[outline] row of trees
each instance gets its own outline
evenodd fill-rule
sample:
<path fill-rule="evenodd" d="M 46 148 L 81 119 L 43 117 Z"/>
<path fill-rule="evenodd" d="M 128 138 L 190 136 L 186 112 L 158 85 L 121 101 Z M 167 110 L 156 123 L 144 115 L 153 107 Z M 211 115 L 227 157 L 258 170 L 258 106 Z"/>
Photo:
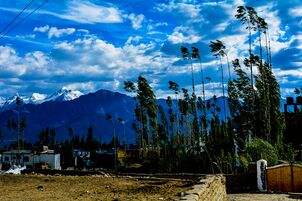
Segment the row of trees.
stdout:
<path fill-rule="evenodd" d="M 249 47 L 246 58 L 242 60 L 235 59 L 230 62 L 227 48 L 221 40 L 210 41 L 209 46 L 213 56 L 218 59 L 221 78 L 222 104 L 219 103 L 220 99 L 216 97 L 215 92 L 212 99 L 206 101 L 205 86 L 205 81 L 211 82 L 211 78 L 205 76 L 202 64 L 202 57 L 197 47 L 188 48 L 182 45 L 180 49 L 183 61 L 187 61 L 191 71 L 192 88 L 191 92 L 185 88 L 181 88 L 175 81 L 169 81 L 169 89 L 174 93 L 174 97 L 167 97 L 165 103 L 159 103 L 153 90 L 146 78 L 139 76 L 136 82 L 124 81 L 124 89 L 136 100 L 136 106 L 134 110 L 133 127 L 137 134 L 137 144 L 140 154 L 138 161 L 150 167 L 152 171 L 189 171 L 212 172 L 224 172 L 228 173 L 245 168 L 248 161 L 259 159 L 263 155 L 263 150 L 271 150 L 267 157 L 273 158 L 270 163 L 275 163 L 277 155 L 281 158 L 287 158 L 286 152 L 291 148 L 283 145 L 283 132 L 285 128 L 284 118 L 280 111 L 280 88 L 273 74 L 268 24 L 257 13 L 252 7 L 239 6 L 235 17 L 240 20 L 248 32 Z M 101 142 L 93 138 L 91 126 L 87 132 L 87 138 L 76 136 L 71 128 L 68 129 L 69 139 L 60 145 L 64 153 L 72 153 L 68 150 L 76 148 L 82 148 L 92 151 L 101 146 Z M 123 146 L 126 150 L 125 127 L 125 121 L 120 118 L 116 119 L 110 114 L 106 114 L 105 118 L 113 124 L 113 139 L 110 145 L 116 150 L 118 146 L 115 127 L 117 121 L 123 125 Z M 51 129 L 44 129 L 40 134 L 38 144 L 46 144 L 57 147 L 55 142 L 56 132 Z M 201 96 L 197 96 L 195 85 L 195 70 L 198 66 L 200 70 L 202 90 Z M 228 67 L 228 81 L 226 85 L 225 81 L 224 63 Z M 16 124 L 10 121 L 11 128 L 16 129 Z M 264 51 L 262 46 L 263 37 L 265 42 Z M 257 75 L 253 72 L 257 68 Z M 18 125 L 18 132 L 22 125 Z M 229 107 L 230 114 L 227 113 Z"/>
<path fill-rule="evenodd" d="M 203 72 L 201 56 L 197 47 L 192 47 L 191 52 L 187 47 L 181 46 L 181 52 L 184 60 L 188 61 L 191 71 L 192 91 L 190 95 L 188 89 L 182 88 L 176 83 L 170 80 L 169 87 L 174 93 L 175 97 L 168 97 L 166 101 L 168 112 L 163 109 L 164 105 L 158 103 L 152 88 L 144 77 L 140 76 L 136 83 L 129 81 L 124 81 L 124 88 L 136 99 L 136 107 L 134 113 L 134 121 L 133 126 L 137 134 L 137 143 L 142 152 L 141 157 L 151 161 L 147 153 L 155 152 L 156 157 L 174 163 L 171 167 L 181 167 L 189 159 L 190 163 L 197 160 L 201 166 L 199 170 L 215 170 L 230 172 L 247 158 L 247 148 L 253 143 L 253 139 L 261 139 L 273 145 L 279 155 L 284 157 L 283 134 L 285 127 L 284 118 L 280 111 L 280 89 L 272 71 L 272 66 L 268 26 L 264 19 L 260 17 L 252 7 L 239 6 L 235 17 L 240 20 L 248 31 L 249 44 L 248 57 L 241 61 L 235 58 L 230 64 L 226 46 L 219 40 L 211 41 L 209 45 L 213 55 L 219 59 L 221 74 L 221 81 L 223 109 L 218 107 L 216 94 L 211 101 L 205 99 L 205 79 L 210 80 Z M 194 69 L 198 63 L 200 67 L 202 82 L 202 97 L 197 97 L 195 88 Z M 223 63 L 227 64 L 228 72 L 227 97 L 226 99 Z M 264 36 L 266 57 L 263 54 L 262 40 Z M 259 45 L 253 48 L 253 39 L 257 40 Z M 229 105 L 230 115 L 227 115 L 227 100 Z M 251 50 L 259 48 L 259 55 Z M 231 77 L 231 64 L 235 74 Z M 258 73 L 254 75 L 253 68 L 257 68 Z M 262 140 L 256 140 L 256 144 L 261 144 Z M 250 76 L 245 70 L 250 69 Z M 209 168 L 208 163 L 214 165 Z M 256 32 L 258 37 L 253 36 Z M 226 62 L 222 61 L 226 57 Z"/>

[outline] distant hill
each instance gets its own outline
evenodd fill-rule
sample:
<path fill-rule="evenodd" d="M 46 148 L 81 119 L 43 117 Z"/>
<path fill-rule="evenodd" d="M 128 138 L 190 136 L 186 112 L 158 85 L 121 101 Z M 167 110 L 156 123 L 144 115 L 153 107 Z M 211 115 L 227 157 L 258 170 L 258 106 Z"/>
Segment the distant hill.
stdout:
<path fill-rule="evenodd" d="M 18 95 L 21 99 L 23 104 L 40 104 L 45 102 L 54 101 L 58 102 L 67 101 L 73 100 L 80 97 L 80 96 L 84 95 L 83 93 L 77 90 L 71 90 L 64 88 L 50 95 L 35 93 L 33 93 L 30 97 L 19 95 L 17 94 L 7 99 L 0 97 L 0 111 L 4 111 L 10 109 L 15 108 L 16 104 L 16 99 Z"/>
<path fill-rule="evenodd" d="M 107 141 L 111 140 L 113 135 L 113 129 L 112 122 L 105 119 L 105 114 L 108 113 L 112 115 L 115 119 L 120 118 L 126 121 L 125 126 L 127 135 L 126 138 L 128 142 L 135 142 L 135 135 L 132 128 L 133 112 L 135 105 L 134 99 L 126 95 L 105 90 L 100 90 L 96 92 L 84 95 L 72 100 L 64 101 L 60 99 L 55 101 L 48 101 L 41 104 L 31 104 L 33 103 L 23 104 L 20 110 L 22 114 L 26 115 L 27 121 L 27 126 L 25 132 L 26 140 L 33 142 L 36 141 L 38 135 L 41 130 L 46 127 L 53 128 L 57 131 L 57 139 L 59 140 L 66 139 L 68 127 L 73 128 L 76 135 L 86 135 L 89 126 L 93 126 L 94 134 L 94 138 L 102 138 L 102 140 Z M 4 127 L 4 137 L 6 141 L 9 141 L 15 139 L 8 135 L 8 131 L 6 127 L 7 118 L 16 117 L 17 109 L 12 107 L 2 112 L 0 118 L 0 124 L 3 129 Z M 116 133 L 122 140 L 122 125 L 117 121 L 115 122 L 116 128 Z"/>
<path fill-rule="evenodd" d="M 136 102 L 133 98 L 123 94 L 106 90 L 100 90 L 94 93 L 90 93 L 85 95 L 78 91 L 63 89 L 49 96 L 39 94 L 35 94 L 30 98 L 22 96 L 23 102 L 20 110 L 22 114 L 26 116 L 27 120 L 27 126 L 25 132 L 26 141 L 35 142 L 41 130 L 47 127 L 55 129 L 57 134 L 56 137 L 59 141 L 68 138 L 67 132 L 69 127 L 73 128 L 74 134 L 79 136 L 86 135 L 88 127 L 92 125 L 94 137 L 103 141 L 107 142 L 111 140 L 113 136 L 113 123 L 105 118 L 105 114 L 111 114 L 115 120 L 116 134 L 122 142 L 123 136 L 123 125 L 116 119 L 121 118 L 125 121 L 126 137 L 127 143 L 134 143 L 136 135 L 132 127 L 133 119 L 133 113 Z M 0 125 L 3 129 L 4 137 L 5 142 L 10 143 L 17 138 L 10 136 L 6 125 L 8 119 L 17 116 L 15 100 L 16 96 L 9 99 L 0 99 L 3 107 L 0 111 Z M 217 101 L 217 106 L 221 108 L 221 112 L 218 114 L 220 119 L 223 119 L 223 98 L 219 97 Z M 165 99 L 159 99 L 158 103 L 163 106 L 165 112 L 169 111 L 166 103 Z M 211 116 L 210 111 L 207 111 L 208 119 Z M 281 99 L 281 104 L 285 104 L 285 99 Z M 227 104 L 227 116 L 229 116 L 229 109 Z M 213 103 L 213 98 L 209 100 Z M 283 111 L 283 105 L 280 110 Z"/>

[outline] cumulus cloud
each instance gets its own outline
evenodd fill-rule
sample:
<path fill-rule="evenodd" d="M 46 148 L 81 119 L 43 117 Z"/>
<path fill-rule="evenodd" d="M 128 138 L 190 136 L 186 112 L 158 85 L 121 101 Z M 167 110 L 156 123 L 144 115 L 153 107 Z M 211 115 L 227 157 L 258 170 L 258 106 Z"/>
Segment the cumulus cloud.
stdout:
<path fill-rule="evenodd" d="M 38 74 L 42 76 L 42 75 L 46 75 L 49 73 L 48 70 L 49 65 L 51 62 L 49 57 L 43 53 L 39 51 L 36 51 L 28 53 L 23 57 L 19 56 L 17 52 L 12 48 L 7 46 L 0 46 L 0 69 L 2 76 L 13 76 L 11 77 L 18 76 L 23 76 L 27 74 L 32 74 L 30 75 Z"/>
<path fill-rule="evenodd" d="M 64 88 L 70 90 L 79 90 L 85 92 L 90 92 L 94 91 L 98 89 L 96 86 L 96 82 L 92 82 L 91 81 L 87 82 L 74 82 L 63 86 L 62 88 Z"/>
<path fill-rule="evenodd" d="M 154 43 L 145 43 L 139 42 L 140 38 L 138 37 L 130 37 L 125 45 L 118 47 L 94 36 L 88 37 L 90 38 L 79 39 L 69 42 L 57 43 L 52 52 L 52 58 L 54 61 L 56 66 L 64 66 L 61 73 L 63 75 L 71 77 L 81 77 L 87 79 L 97 79 L 110 80 L 113 78 L 120 80 L 124 80 L 129 77 L 134 77 L 140 74 L 150 74 L 161 72 L 163 72 L 167 66 L 172 64 L 174 61 L 160 56 L 160 52 L 156 51 Z"/>
<path fill-rule="evenodd" d="M 265 19 L 269 26 L 269 31 L 271 43 L 271 49 L 272 53 L 276 53 L 282 49 L 287 48 L 288 48 L 292 41 L 289 39 L 285 38 L 286 28 L 285 26 L 283 29 L 281 20 L 279 16 L 279 10 L 275 9 L 277 5 L 278 4 L 271 2 L 273 3 L 269 3 L 266 5 L 255 8 L 259 16 L 260 16 Z"/>
<path fill-rule="evenodd" d="M 123 22 L 122 14 L 120 10 L 118 8 L 112 7 L 108 7 L 100 5 L 97 5 L 88 1 L 75 1 L 75 0 L 68 4 L 69 6 L 65 13 L 65 14 L 60 15 L 61 18 L 70 20 L 75 21 L 81 23 L 93 24 L 96 23 L 119 23 Z"/>
<path fill-rule="evenodd" d="M 193 4 L 192 2 L 179 2 L 169 1 L 168 3 L 164 3 L 156 4 L 157 5 L 153 8 L 156 10 L 160 12 L 172 13 L 173 15 L 183 18 L 191 19 L 190 20 L 195 22 L 203 20 L 200 15 L 201 10 L 201 6 L 197 4 Z"/>
<path fill-rule="evenodd" d="M 133 13 L 131 13 L 131 14 L 124 16 L 130 20 L 132 25 L 133 29 L 137 30 L 142 27 L 142 23 L 143 23 L 145 17 L 142 14 L 136 15 Z"/>
<path fill-rule="evenodd" d="M 44 25 L 46 26 L 36 27 L 34 28 L 34 32 L 42 32 L 42 33 L 46 32 L 50 29 L 49 25 Z"/>
<path fill-rule="evenodd" d="M 48 34 L 48 38 L 51 39 L 53 37 L 59 38 L 63 36 L 70 35 L 76 32 L 77 31 L 75 28 L 66 28 L 60 29 L 56 27 L 51 27 L 48 25 L 47 25 L 40 27 L 36 27 L 34 28 L 34 32 L 41 32 L 43 33 L 47 32 Z M 89 33 L 89 31 L 88 30 L 80 29 L 82 30 L 78 30 L 79 31 L 85 33 Z"/>
<path fill-rule="evenodd" d="M 302 6 L 300 6 L 293 8 L 289 9 L 289 13 L 291 16 L 298 17 L 302 17 Z"/>
<path fill-rule="evenodd" d="M 171 35 L 168 36 L 168 41 L 169 41 L 174 44 L 186 43 L 190 44 L 195 43 L 202 39 L 202 37 L 193 29 L 189 27 L 177 26 L 179 27 L 175 27 Z"/>
<path fill-rule="evenodd" d="M 141 36 L 133 36 L 135 37 L 131 36 L 127 39 L 127 40 L 125 44 L 127 45 L 131 45 L 130 44 L 139 42 L 142 38 Z"/>
<path fill-rule="evenodd" d="M 72 34 L 77 30 L 73 28 L 59 29 L 56 27 L 52 27 L 49 29 L 48 36 L 49 39 L 53 37 L 53 36 L 57 38 L 59 38 L 64 35 L 70 35 Z"/>
<path fill-rule="evenodd" d="M 113 3 L 87 0 L 82 1 L 70 0 L 59 11 L 56 7 L 42 9 L 35 14 L 55 16 L 51 24 L 34 28 L 34 35 L 39 36 L 43 34 L 50 39 L 55 39 L 56 43 L 49 43 L 47 47 L 43 47 L 39 44 L 32 45 L 30 49 L 23 49 L 16 46 L 0 46 L 0 76 L 9 78 L 18 77 L 22 79 L 41 79 L 47 77 L 43 83 L 43 87 L 54 87 L 56 83 L 74 89 L 80 88 L 84 91 L 90 91 L 103 87 L 110 89 L 118 89 L 124 79 L 133 79 L 140 74 L 151 78 L 152 85 L 163 94 L 168 93 L 166 89 L 161 89 L 168 79 L 176 79 L 183 83 L 183 78 L 188 76 L 188 82 L 182 87 L 189 87 L 190 77 L 189 67 L 182 61 L 179 49 L 180 45 L 194 46 L 198 47 L 202 56 L 204 69 L 213 78 L 213 82 L 219 83 L 219 76 L 216 72 L 217 62 L 209 50 L 209 41 L 219 39 L 226 45 L 229 60 L 237 58 L 242 59 L 248 55 L 248 32 L 234 16 L 238 5 L 250 5 L 254 7 L 260 16 L 268 22 L 271 42 L 271 48 L 276 75 L 282 86 L 288 83 L 299 85 L 300 74 L 302 41 L 300 28 L 302 25 L 300 8 L 302 6 L 278 1 L 273 2 L 259 1 L 235 0 L 231 3 L 227 1 L 218 1 L 214 2 L 191 0 L 167 0 L 157 1 L 152 9 L 146 10 L 142 1 L 128 2 L 117 1 Z M 257 33 L 253 31 L 253 53 L 259 53 Z M 16 39 L 31 35 L 23 30 L 22 34 L 16 35 Z M 17 8 L 4 9 L 9 12 L 20 12 Z M 45 43 L 43 38 L 36 37 L 36 42 Z M 213 89 L 207 85 L 209 96 L 213 94 Z M 102 26 L 98 23 L 121 23 L 126 22 L 122 24 L 107 24 Z M 25 39 L 19 39 L 15 41 L 24 43 Z M 262 46 L 265 42 L 264 35 L 262 35 Z M 54 25 L 58 19 L 62 24 Z M 224 57 L 223 62 L 225 68 L 226 61 Z M 137 4 L 129 9 L 131 4 Z M 73 37 L 62 38 L 69 35 Z M 89 24 L 86 28 L 83 24 Z M 70 27 L 70 22 L 74 28 Z M 69 22 L 61 19 L 70 20 Z"/>

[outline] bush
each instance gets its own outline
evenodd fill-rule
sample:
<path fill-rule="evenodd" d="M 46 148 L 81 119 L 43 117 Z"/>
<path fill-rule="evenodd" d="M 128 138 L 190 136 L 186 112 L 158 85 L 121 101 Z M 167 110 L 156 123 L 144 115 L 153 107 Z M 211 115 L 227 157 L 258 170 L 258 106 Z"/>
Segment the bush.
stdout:
<path fill-rule="evenodd" d="M 247 172 L 249 164 L 249 162 L 245 156 L 244 155 L 240 155 L 238 158 L 239 164 L 242 170 L 242 171 Z"/>
<path fill-rule="evenodd" d="M 255 138 L 251 143 L 247 145 L 246 150 L 247 158 L 251 161 L 255 162 L 261 159 L 263 159 L 267 161 L 268 162 L 268 166 L 271 166 L 277 164 L 278 158 L 276 149 L 268 142 L 264 140 L 257 138 Z"/>
<path fill-rule="evenodd" d="M 276 147 L 275 145 L 277 152 L 278 150 L 278 158 L 282 160 L 284 160 L 290 163 L 293 163 L 295 160 L 295 156 L 296 156 L 294 147 L 290 144 L 283 144 L 279 143 L 281 144 L 276 144 Z"/>

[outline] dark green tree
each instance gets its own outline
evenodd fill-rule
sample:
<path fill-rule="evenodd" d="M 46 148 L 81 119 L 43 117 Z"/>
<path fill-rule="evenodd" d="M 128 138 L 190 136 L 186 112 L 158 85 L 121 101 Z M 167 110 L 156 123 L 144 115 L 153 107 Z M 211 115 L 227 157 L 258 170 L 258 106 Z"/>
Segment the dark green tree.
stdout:
<path fill-rule="evenodd" d="M 192 61 L 192 56 L 188 49 L 189 48 L 187 48 L 183 46 L 181 46 L 181 53 L 184 60 L 189 60 L 191 68 L 192 80 L 192 93 L 195 93 L 195 89 L 194 76 L 194 69 Z"/>
<path fill-rule="evenodd" d="M 244 27 L 248 30 L 249 38 L 249 59 L 252 60 L 252 31 L 256 31 L 257 18 L 257 14 L 254 8 L 246 6 L 238 6 L 237 9 L 237 14 L 234 16 L 241 21 L 243 25 L 246 25 L 246 27 Z M 251 61 L 249 68 L 250 66 L 250 80 L 252 88 L 253 88 L 253 64 Z"/>
<path fill-rule="evenodd" d="M 138 77 L 137 92 L 137 97 L 141 107 L 142 117 L 146 119 L 147 143 L 148 144 L 155 145 L 159 146 L 158 129 L 158 113 L 157 115 L 158 107 L 156 97 L 152 89 L 145 78 L 141 76 Z M 144 121 L 143 124 L 144 126 Z"/>
<path fill-rule="evenodd" d="M 22 149 L 24 149 L 25 135 L 25 129 L 27 125 L 27 121 L 25 116 L 23 116 L 21 120 L 20 127 L 20 131 L 22 135 Z"/>
<path fill-rule="evenodd" d="M 126 123 L 123 119 L 119 117 L 118 120 L 118 122 L 122 125 L 123 131 L 122 135 L 123 133 L 123 145 L 125 152 L 127 150 L 126 135 L 125 123 Z"/>
<path fill-rule="evenodd" d="M 224 45 L 221 41 L 217 40 L 215 41 L 217 42 L 211 41 L 210 42 L 210 46 L 211 50 L 210 51 L 214 54 L 212 55 L 218 57 L 220 62 L 221 76 L 222 90 L 223 94 L 224 108 L 224 122 L 228 121 L 227 120 L 226 113 L 226 102 L 225 95 L 224 80 L 224 76 L 222 62 L 222 57 L 224 57 L 226 55 L 225 50 L 226 49 Z"/>

